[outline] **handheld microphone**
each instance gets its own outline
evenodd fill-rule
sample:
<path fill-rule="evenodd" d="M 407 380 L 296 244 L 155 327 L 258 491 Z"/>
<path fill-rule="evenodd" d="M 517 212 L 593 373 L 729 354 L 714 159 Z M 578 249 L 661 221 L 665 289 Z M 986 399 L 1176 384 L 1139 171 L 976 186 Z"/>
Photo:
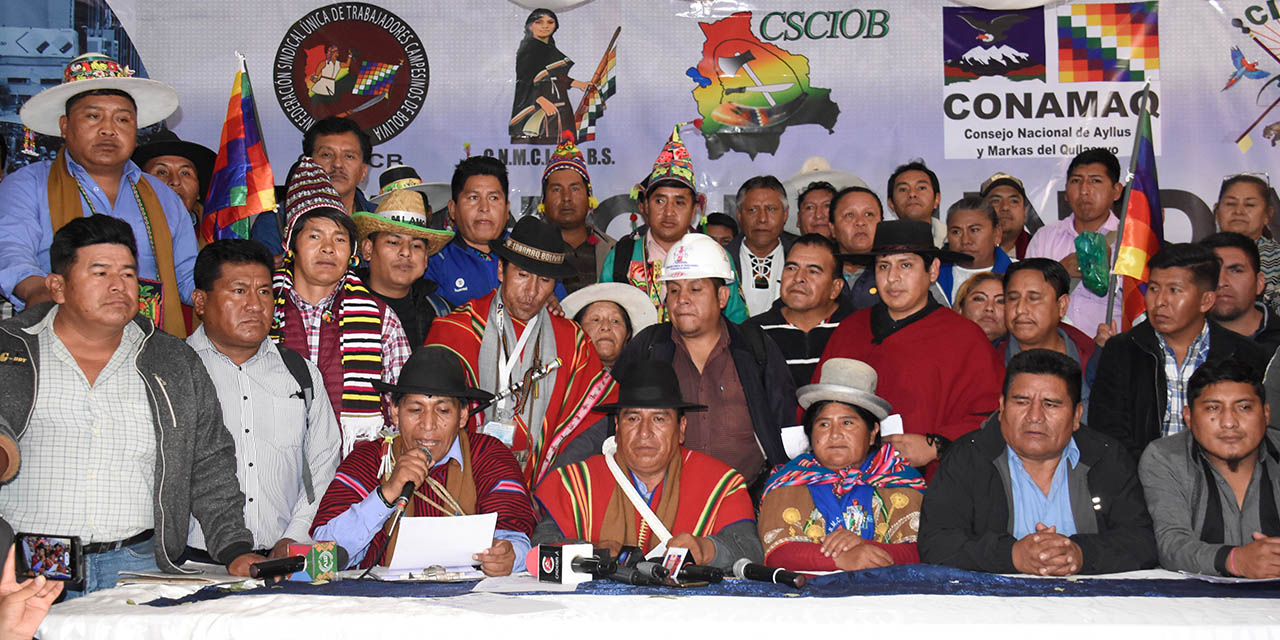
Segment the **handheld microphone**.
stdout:
<path fill-rule="evenodd" d="M 803 588 L 806 582 L 806 577 L 802 574 L 760 564 L 752 563 L 748 558 L 741 558 L 733 564 L 733 573 L 738 578 L 786 585 L 798 589 Z"/>
<path fill-rule="evenodd" d="M 581 556 L 573 559 L 570 564 L 571 569 L 575 572 L 588 574 L 597 577 L 614 573 L 618 567 L 616 561 L 603 559 L 593 556 Z"/>
<path fill-rule="evenodd" d="M 710 566 L 689 563 L 681 567 L 678 576 L 680 580 L 692 582 L 699 582 L 718 583 L 723 581 L 725 574 L 723 570 L 719 568 Z"/>
<path fill-rule="evenodd" d="M 607 576 L 609 579 L 637 586 L 652 586 L 659 585 L 660 581 L 653 579 L 649 574 L 632 567 L 622 566 L 618 566 L 615 572 Z"/>
<path fill-rule="evenodd" d="M 651 580 L 659 583 L 665 581 L 670 575 L 670 571 L 660 563 L 645 560 L 637 562 L 631 567 L 629 567 L 642 574 Z"/>
<path fill-rule="evenodd" d="M 349 561 L 349 553 L 332 541 L 309 544 L 290 544 L 288 548 L 289 556 L 283 558 L 261 561 L 250 565 L 250 577 L 264 579 L 285 576 L 288 580 L 310 582 L 322 579 L 332 580 L 336 572 L 345 569 Z"/>
<path fill-rule="evenodd" d="M 395 502 L 395 506 L 397 510 L 401 511 L 406 508 L 412 496 L 415 489 L 415 484 L 411 481 L 406 481 L 399 496 Z M 417 449 L 421 451 L 427 456 L 429 470 L 433 464 L 433 457 L 429 449 L 422 445 L 418 445 Z"/>

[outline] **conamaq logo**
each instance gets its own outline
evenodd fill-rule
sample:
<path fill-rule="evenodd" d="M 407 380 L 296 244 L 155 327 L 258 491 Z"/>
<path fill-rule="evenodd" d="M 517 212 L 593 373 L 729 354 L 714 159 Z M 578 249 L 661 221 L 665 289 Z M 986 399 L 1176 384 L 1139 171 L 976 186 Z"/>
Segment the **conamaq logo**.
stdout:
<path fill-rule="evenodd" d="M 784 12 L 770 12 L 761 20 L 759 30 L 761 38 L 767 41 L 808 39 L 812 40 L 841 38 L 848 39 L 862 38 L 867 39 L 882 38 L 888 34 L 890 13 L 882 9 L 851 9 L 844 11 L 827 11 L 807 13 L 802 11 Z"/>

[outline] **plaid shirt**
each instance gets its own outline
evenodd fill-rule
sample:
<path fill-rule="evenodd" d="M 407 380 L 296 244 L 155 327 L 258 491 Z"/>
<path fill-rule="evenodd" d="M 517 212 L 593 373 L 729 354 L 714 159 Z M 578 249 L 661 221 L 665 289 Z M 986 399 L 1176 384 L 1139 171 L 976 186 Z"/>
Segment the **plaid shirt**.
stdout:
<path fill-rule="evenodd" d="M 407 338 L 399 318 L 388 304 L 384 309 L 382 320 L 381 342 L 383 349 L 382 380 L 387 383 L 396 383 L 401 368 L 411 355 L 413 348 Z M 335 287 L 331 293 L 317 304 L 313 305 L 304 300 L 292 288 L 287 291 L 290 300 L 299 311 L 306 336 L 309 353 L 305 355 L 315 364 L 319 365 L 320 335 L 321 322 L 325 313 L 330 311 L 339 288 Z"/>
<path fill-rule="evenodd" d="M 1191 376 L 1205 361 L 1209 352 L 1210 345 L 1208 320 L 1206 320 L 1200 333 L 1189 347 L 1181 365 L 1178 365 L 1174 352 L 1160 332 L 1155 332 L 1164 354 L 1164 370 L 1166 378 L 1166 407 L 1162 427 L 1162 435 L 1167 436 L 1183 431 L 1186 427 L 1183 419 L 1182 410 L 1186 403 L 1186 388 Z"/>
<path fill-rule="evenodd" d="M 82 537 L 84 543 L 117 541 L 154 527 L 154 486 L 157 445 L 155 425 L 143 378 L 134 365 L 145 336 L 134 322 L 125 326 L 120 343 L 92 384 L 53 328 L 56 306 L 40 321 L 25 331 L 38 336 L 39 354 L 38 388 L 25 436 L 18 440 L 23 464 L 17 478 L 0 489 L 0 513 L 16 530 Z"/>

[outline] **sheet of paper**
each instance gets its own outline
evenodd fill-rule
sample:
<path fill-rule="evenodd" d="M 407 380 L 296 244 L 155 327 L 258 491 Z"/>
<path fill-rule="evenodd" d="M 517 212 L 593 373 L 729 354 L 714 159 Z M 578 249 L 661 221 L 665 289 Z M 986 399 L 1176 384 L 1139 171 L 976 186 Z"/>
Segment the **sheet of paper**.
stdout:
<path fill-rule="evenodd" d="M 899 435 L 904 433 L 902 418 L 900 414 L 891 414 L 881 421 L 881 436 Z"/>
<path fill-rule="evenodd" d="M 194 584 L 206 585 L 236 583 L 247 579 L 243 577 L 233 576 L 228 573 L 225 567 L 218 565 L 189 562 L 182 568 L 195 571 L 195 573 L 179 574 L 172 574 L 159 571 L 118 571 L 118 580 L 120 584 L 143 583 Z"/>
<path fill-rule="evenodd" d="M 420 568 L 416 569 L 395 569 L 379 566 L 372 569 L 371 574 L 384 581 L 418 581 L 441 582 L 458 582 L 483 579 L 486 575 L 470 566 L 445 567 L 443 571 L 438 570 L 426 571 Z"/>
<path fill-rule="evenodd" d="M 1256 579 L 1237 577 L 1231 577 L 1216 575 L 1185 572 L 1179 572 L 1190 578 L 1207 582 L 1221 584 L 1234 584 L 1264 582 L 1280 582 L 1280 578 L 1268 578 Z"/>
<path fill-rule="evenodd" d="M 475 563 L 471 556 L 491 547 L 496 524 L 497 513 L 448 517 L 405 517 L 400 520 L 398 539 L 392 562 L 388 568 L 392 570 L 418 570 L 435 565 L 446 567 L 468 567 Z"/>
<path fill-rule="evenodd" d="M 788 426 L 781 429 L 781 434 L 786 454 L 791 458 L 801 455 L 809 450 L 809 440 L 805 433 L 802 425 Z"/>

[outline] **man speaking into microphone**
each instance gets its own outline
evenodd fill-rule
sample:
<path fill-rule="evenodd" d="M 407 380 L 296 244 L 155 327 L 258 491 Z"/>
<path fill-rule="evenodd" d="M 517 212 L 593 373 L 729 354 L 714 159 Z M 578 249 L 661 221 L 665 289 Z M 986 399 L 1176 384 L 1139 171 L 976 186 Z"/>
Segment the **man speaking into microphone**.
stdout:
<path fill-rule="evenodd" d="M 739 557 L 762 563 L 763 551 L 757 534 L 753 507 L 743 477 L 729 466 L 709 456 L 683 447 L 687 411 L 707 409 L 703 406 L 683 400 L 679 383 L 670 362 L 640 359 L 619 373 L 619 402 L 596 406 L 597 410 L 615 414 L 616 436 L 605 442 L 604 452 L 551 473 L 535 492 L 545 515 L 535 531 L 534 542 L 540 544 L 579 540 L 617 552 L 622 545 L 635 545 L 648 552 L 660 544 L 689 549 L 694 563 L 728 569 Z"/>
<path fill-rule="evenodd" d="M 364 568 L 389 564 L 394 554 L 399 531 L 392 531 L 396 519 L 390 517 L 408 482 L 413 490 L 405 506 L 404 516 L 446 516 L 497 513 L 494 544 L 473 558 L 487 576 L 501 576 L 523 569 L 535 520 L 531 498 L 520 468 L 510 450 L 499 440 L 488 435 L 468 433 L 464 427 L 470 414 L 470 401 L 486 402 L 492 394 L 467 385 L 462 363 L 455 353 L 445 347 L 431 346 L 418 349 L 404 365 L 397 384 L 373 383 L 378 390 L 391 395 L 391 423 L 400 432 L 389 439 L 359 442 L 340 465 L 319 507 L 312 530 L 314 540 L 332 540 L 349 552 L 349 564 Z"/>

